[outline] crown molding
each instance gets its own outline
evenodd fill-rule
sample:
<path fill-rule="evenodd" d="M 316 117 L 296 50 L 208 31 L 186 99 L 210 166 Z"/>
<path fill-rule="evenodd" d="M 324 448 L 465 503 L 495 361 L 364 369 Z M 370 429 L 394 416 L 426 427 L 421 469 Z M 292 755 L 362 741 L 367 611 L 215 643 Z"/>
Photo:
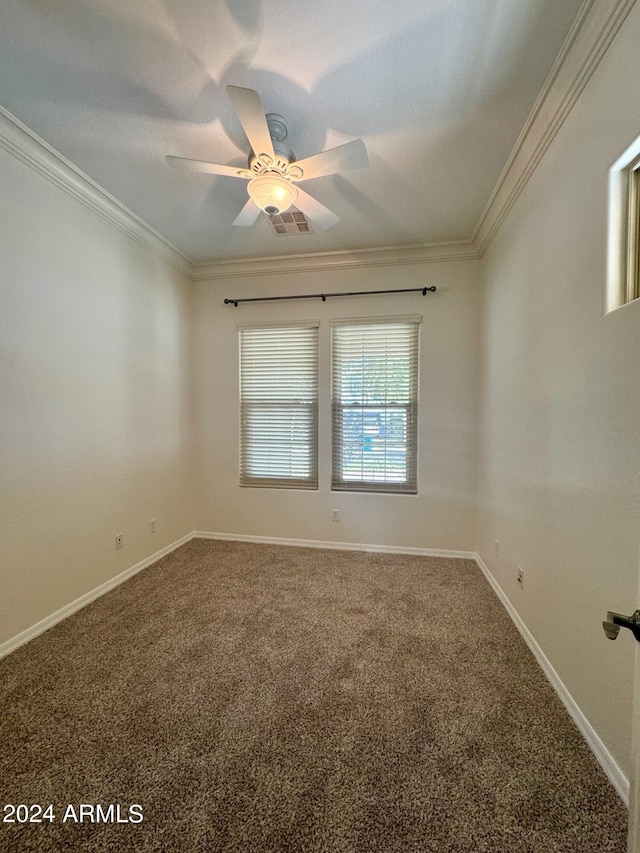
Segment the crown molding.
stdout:
<path fill-rule="evenodd" d="M 621 26 L 636 0 L 585 0 L 559 53 L 521 133 L 481 215 L 471 238 L 457 241 L 320 253 L 194 263 L 161 235 L 76 167 L 0 105 L 0 147 L 79 201 L 95 213 L 194 281 L 334 270 L 379 267 L 462 260 L 475 260 L 482 257 L 527 183 Z"/>
<path fill-rule="evenodd" d="M 473 259 L 479 257 L 471 241 L 460 241 L 299 255 L 288 255 L 195 264 L 160 234 L 100 186 L 14 116 L 0 105 L 0 147 L 87 207 L 112 225 L 174 267 L 191 280 L 202 280 L 323 270 L 421 263 L 427 261 L 443 261 Z"/>
<path fill-rule="evenodd" d="M 438 261 L 473 260 L 480 258 L 476 248 L 470 240 L 400 246 L 297 255 L 291 255 L 195 264 L 191 277 L 195 281 L 236 278 L 254 275 L 263 275 L 325 271 L 342 269 L 407 265 Z"/>
<path fill-rule="evenodd" d="M 102 218 L 188 277 L 192 275 L 193 265 L 189 259 L 157 232 L 37 135 L 0 105 L 0 147 L 87 207 Z"/>
<path fill-rule="evenodd" d="M 524 189 L 535 169 L 570 112 L 634 4 L 637 0 L 585 0 L 572 26 L 497 183 L 481 215 L 472 237 L 480 257 L 484 254 L 514 204 Z"/>
<path fill-rule="evenodd" d="M 262 275 L 421 263 L 431 261 L 474 260 L 482 257 L 570 112 L 636 1 L 632 0 L 584 0 L 540 93 L 480 217 L 472 236 L 467 240 L 439 243 L 303 255 L 259 258 L 194 264 L 191 278 L 196 281 Z"/>

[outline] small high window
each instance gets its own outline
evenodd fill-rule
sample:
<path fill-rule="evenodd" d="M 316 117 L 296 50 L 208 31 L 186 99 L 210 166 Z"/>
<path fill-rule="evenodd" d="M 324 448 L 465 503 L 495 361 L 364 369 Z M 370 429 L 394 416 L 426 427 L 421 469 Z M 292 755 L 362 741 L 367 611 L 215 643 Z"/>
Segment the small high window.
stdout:
<path fill-rule="evenodd" d="M 627 240 L 628 273 L 627 282 L 627 302 L 640 297 L 640 157 L 629 174 L 629 214 Z"/>
<path fill-rule="evenodd" d="M 640 137 L 619 159 L 610 170 L 609 183 L 609 230 L 606 311 L 613 310 L 640 297 Z"/>

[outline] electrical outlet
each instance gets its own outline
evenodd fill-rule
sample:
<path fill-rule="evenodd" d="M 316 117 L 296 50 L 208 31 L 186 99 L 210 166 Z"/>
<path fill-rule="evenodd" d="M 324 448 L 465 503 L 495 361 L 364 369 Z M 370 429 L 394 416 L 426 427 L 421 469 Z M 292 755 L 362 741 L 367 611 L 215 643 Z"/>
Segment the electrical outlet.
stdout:
<path fill-rule="evenodd" d="M 523 587 L 524 583 L 524 571 L 525 570 L 520 567 L 518 567 L 517 572 L 517 581 L 520 586 Z"/>
<path fill-rule="evenodd" d="M 495 557 L 499 557 L 500 555 L 500 544 L 499 540 L 495 539 L 494 542 L 494 553 Z"/>
<path fill-rule="evenodd" d="M 150 520 L 149 525 L 149 530 L 150 534 L 151 534 L 155 533 L 157 528 L 156 523 L 156 519 L 154 518 Z"/>
<path fill-rule="evenodd" d="M 123 534 L 117 534 L 115 537 L 115 549 L 117 550 L 122 548 L 123 546 Z"/>
<path fill-rule="evenodd" d="M 338 509 L 333 509 L 332 512 L 332 521 L 337 522 L 341 521 L 340 520 L 340 510 Z"/>

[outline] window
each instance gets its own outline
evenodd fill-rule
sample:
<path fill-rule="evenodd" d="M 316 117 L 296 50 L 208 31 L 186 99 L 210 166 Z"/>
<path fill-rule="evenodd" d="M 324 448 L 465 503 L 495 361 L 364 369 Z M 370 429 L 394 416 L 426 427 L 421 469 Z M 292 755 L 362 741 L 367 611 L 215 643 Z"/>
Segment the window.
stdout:
<path fill-rule="evenodd" d="M 332 489 L 337 490 L 403 493 L 416 494 L 417 488 L 418 343 L 420 317 L 360 321 L 334 322 L 332 330 L 332 432 L 333 446 Z"/>
<path fill-rule="evenodd" d="M 629 174 L 629 195 L 628 199 L 629 209 L 629 214 L 627 232 L 627 261 L 628 265 L 627 276 L 627 302 L 640 297 L 640 157 Z"/>
<path fill-rule="evenodd" d="M 609 223 L 606 311 L 617 308 L 640 297 L 640 137 L 627 150 L 610 169 L 609 178 Z"/>
<path fill-rule="evenodd" d="M 241 420 L 240 485 L 246 486 L 317 489 L 317 400 L 318 390 L 317 323 L 239 328 L 240 358 L 240 416 Z"/>

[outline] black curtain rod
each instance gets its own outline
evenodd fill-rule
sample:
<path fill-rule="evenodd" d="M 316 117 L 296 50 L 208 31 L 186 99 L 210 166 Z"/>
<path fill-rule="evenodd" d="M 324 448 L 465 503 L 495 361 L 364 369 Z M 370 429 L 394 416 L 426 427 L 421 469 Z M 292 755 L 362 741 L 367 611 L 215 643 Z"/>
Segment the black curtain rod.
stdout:
<path fill-rule="evenodd" d="M 319 298 L 324 302 L 327 298 L 357 296 L 394 293 L 421 292 L 424 297 L 427 292 L 436 292 L 436 286 L 429 287 L 383 290 L 348 292 L 339 292 L 282 296 L 275 296 L 237 299 L 229 298 L 224 298 L 224 304 L 232 304 L 235 308 L 241 303 L 285 300 L 298 299 L 306 299 Z"/>

